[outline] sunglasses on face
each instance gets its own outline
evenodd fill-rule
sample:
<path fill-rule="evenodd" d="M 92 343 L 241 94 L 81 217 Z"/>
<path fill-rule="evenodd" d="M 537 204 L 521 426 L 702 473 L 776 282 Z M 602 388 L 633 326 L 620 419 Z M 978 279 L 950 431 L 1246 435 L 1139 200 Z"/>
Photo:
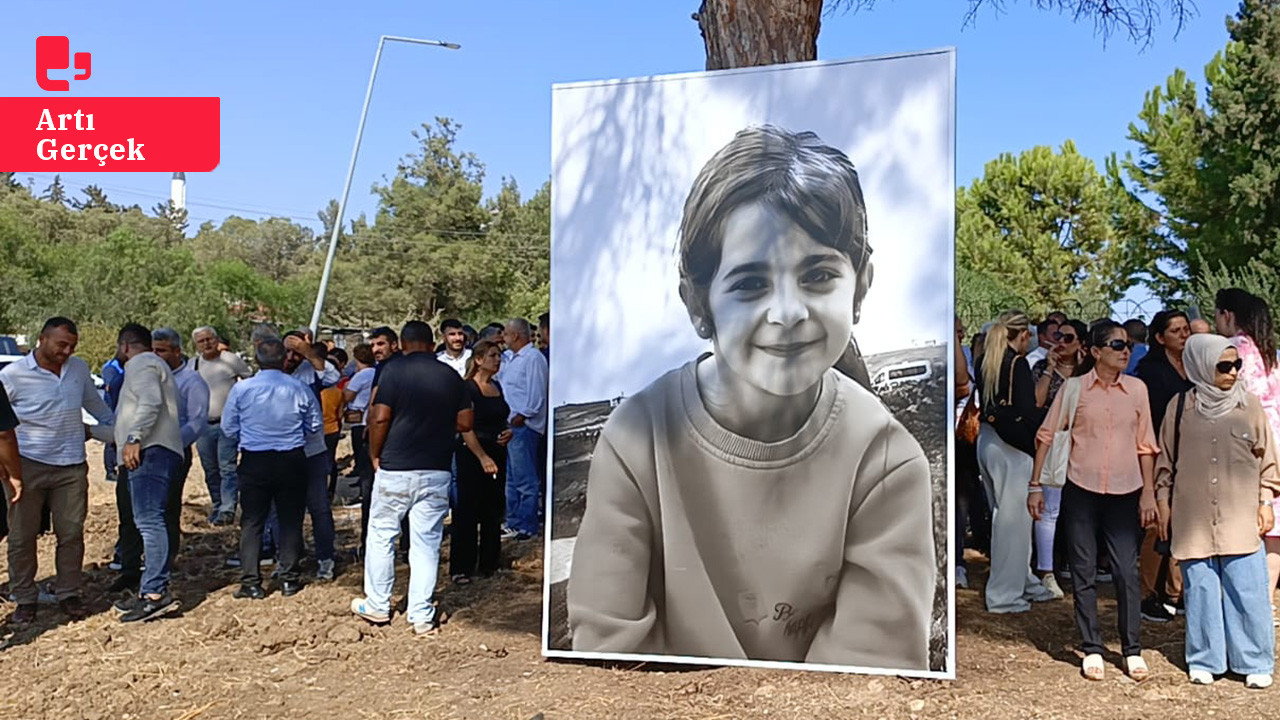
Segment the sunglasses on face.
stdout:
<path fill-rule="evenodd" d="M 1077 338 L 1074 334 L 1058 332 L 1054 332 L 1052 336 L 1053 339 L 1058 342 L 1070 343 L 1075 342 Z"/>
<path fill-rule="evenodd" d="M 1108 342 L 1103 346 L 1115 351 L 1119 352 L 1127 350 L 1131 351 L 1135 345 L 1132 341 L 1116 339 Z"/>
<path fill-rule="evenodd" d="M 1223 374 L 1228 374 L 1233 371 L 1239 372 L 1241 369 L 1243 364 L 1242 359 L 1239 358 L 1234 361 L 1222 361 L 1217 363 L 1215 367 L 1218 373 Z"/>

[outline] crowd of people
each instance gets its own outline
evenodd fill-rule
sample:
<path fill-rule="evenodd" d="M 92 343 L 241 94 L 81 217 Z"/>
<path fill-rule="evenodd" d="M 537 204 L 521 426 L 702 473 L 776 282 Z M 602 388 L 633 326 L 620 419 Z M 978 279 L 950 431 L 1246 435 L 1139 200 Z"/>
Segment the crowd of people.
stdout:
<path fill-rule="evenodd" d="M 188 358 L 178 331 L 128 324 L 118 332 L 116 355 L 103 365 L 101 395 L 84 360 L 75 356 L 80 331 L 68 317 L 48 319 L 32 352 L 0 371 L 0 475 L 7 503 L 8 570 L 13 625 L 32 624 L 39 610 L 36 537 L 49 528 L 57 537 L 53 591 L 59 610 L 73 622 L 87 617 L 82 578 L 88 498 L 87 439 L 101 440 L 106 479 L 115 483 L 118 517 L 112 591 L 121 622 L 149 621 L 170 615 L 181 606 L 170 586 L 171 567 L 180 560 L 182 495 L 197 454 L 210 500 L 209 525 L 239 525 L 239 548 L 225 563 L 240 572 L 236 599 L 262 599 L 269 593 L 262 570 L 274 565 L 271 577 L 283 597 L 304 589 L 304 519 L 310 515 L 315 581 L 333 581 L 340 561 L 332 507 L 361 507 L 361 536 L 351 554 L 364 565 L 364 595 L 351 601 L 351 611 L 371 623 L 389 623 L 397 550 L 411 565 L 406 618 L 418 634 L 433 634 L 438 628 L 435 599 L 441 544 L 450 535 L 449 571 L 456 586 L 500 570 L 503 541 L 527 541 L 540 533 L 547 459 L 549 315 L 542 315 L 536 328 L 520 317 L 476 330 L 453 318 L 439 324 L 439 338 L 424 321 L 408 321 L 399 332 L 384 326 L 365 333 L 351 351 L 316 339 L 307 328 L 284 333 L 265 323 L 254 329 L 247 358 L 235 353 L 213 327 L 199 327 L 190 335 L 194 352 Z M 351 434 L 352 472 L 341 476 L 336 453 L 344 430 Z"/>
<path fill-rule="evenodd" d="M 1114 584 L 1124 672 L 1138 682 L 1150 675 L 1141 653 L 1141 623 L 1167 623 L 1185 615 L 1186 659 L 1191 683 L 1208 684 L 1228 672 L 1244 676 L 1247 688 L 1269 688 L 1274 670 L 1276 613 L 1273 597 L 1280 577 L 1280 532 L 1274 523 L 1280 485 L 1276 447 L 1280 432 L 1280 364 L 1269 307 L 1263 299 L 1239 289 L 1225 289 L 1215 296 L 1214 326 L 1177 308 L 1159 312 L 1149 322 L 1102 319 L 1087 324 L 1056 312 L 1034 325 L 1022 311 L 1006 311 L 965 343 L 965 331 L 957 318 L 956 392 L 964 402 L 958 409 L 956 440 L 956 584 L 968 588 L 965 547 L 987 554 L 991 564 L 983 596 L 988 613 L 1024 613 L 1036 603 L 1060 601 L 1069 582 L 1083 657 L 1081 675 L 1093 681 L 1104 677 L 1103 640 L 1098 618 L 1097 586 Z"/>

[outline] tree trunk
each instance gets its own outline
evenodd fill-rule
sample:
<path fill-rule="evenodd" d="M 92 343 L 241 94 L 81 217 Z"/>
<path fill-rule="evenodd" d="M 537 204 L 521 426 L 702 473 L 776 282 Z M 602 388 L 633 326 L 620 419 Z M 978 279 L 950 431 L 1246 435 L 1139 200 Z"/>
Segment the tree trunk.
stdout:
<path fill-rule="evenodd" d="M 815 60 L 823 0 L 702 0 L 699 10 L 693 17 L 698 24 L 706 47 L 706 70 L 714 70 Z"/>

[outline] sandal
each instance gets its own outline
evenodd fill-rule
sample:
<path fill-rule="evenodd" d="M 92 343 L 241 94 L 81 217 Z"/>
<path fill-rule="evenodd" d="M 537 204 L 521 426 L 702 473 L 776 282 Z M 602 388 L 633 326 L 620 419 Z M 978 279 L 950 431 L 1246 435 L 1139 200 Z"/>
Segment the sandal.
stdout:
<path fill-rule="evenodd" d="M 1095 653 L 1086 655 L 1082 664 L 1082 674 L 1084 678 L 1093 681 L 1100 681 L 1104 679 L 1105 668 L 1102 655 Z"/>
<path fill-rule="evenodd" d="M 1134 656 L 1128 656 L 1125 658 L 1126 674 L 1133 680 L 1140 683 L 1149 678 L 1149 670 L 1143 658 L 1139 655 Z"/>

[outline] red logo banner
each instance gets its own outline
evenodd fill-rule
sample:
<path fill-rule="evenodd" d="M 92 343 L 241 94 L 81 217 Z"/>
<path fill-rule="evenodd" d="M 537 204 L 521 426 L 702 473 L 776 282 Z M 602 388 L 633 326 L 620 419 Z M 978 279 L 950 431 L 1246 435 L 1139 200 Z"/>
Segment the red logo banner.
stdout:
<path fill-rule="evenodd" d="M 220 98 L 203 97 L 43 97 L 0 97 L 0 172 L 207 172 L 215 169 L 220 159 Z"/>

